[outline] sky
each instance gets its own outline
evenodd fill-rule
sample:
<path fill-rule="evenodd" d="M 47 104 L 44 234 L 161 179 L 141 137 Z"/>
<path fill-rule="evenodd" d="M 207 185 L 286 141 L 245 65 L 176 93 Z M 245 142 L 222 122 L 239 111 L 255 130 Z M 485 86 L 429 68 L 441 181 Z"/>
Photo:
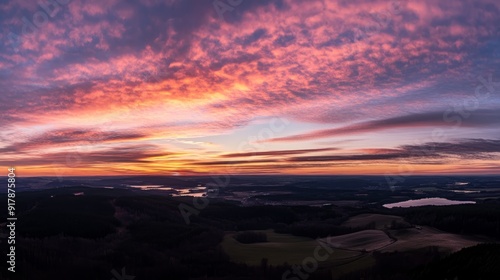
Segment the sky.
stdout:
<path fill-rule="evenodd" d="M 17 174 L 27 176 L 65 176 L 143 174 L 169 175 L 252 174 L 412 175 L 427 174 L 500 174 L 500 2 L 496 0 L 468 0 L 446 1 L 424 0 L 394 1 L 351 0 L 347 1 L 251 0 L 149 0 L 142 1 L 96 0 L 43 0 L 39 3 L 28 0 L 0 1 L 0 166 L 16 166 Z"/>

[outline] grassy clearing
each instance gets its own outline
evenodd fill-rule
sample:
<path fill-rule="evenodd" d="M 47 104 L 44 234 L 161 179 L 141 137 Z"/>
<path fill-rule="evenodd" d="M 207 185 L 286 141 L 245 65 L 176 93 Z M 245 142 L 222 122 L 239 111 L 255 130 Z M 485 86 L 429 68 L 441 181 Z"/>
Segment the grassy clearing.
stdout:
<path fill-rule="evenodd" d="M 221 245 L 224 250 L 230 257 L 233 262 L 245 263 L 248 265 L 260 265 L 262 259 L 267 257 L 269 265 L 281 265 L 285 263 L 292 264 L 301 264 L 304 259 L 308 257 L 313 257 L 315 248 L 320 244 L 316 240 L 303 237 L 298 237 L 287 234 L 280 234 L 276 233 L 272 230 L 258 231 L 267 233 L 268 242 L 249 244 L 244 244 L 240 243 L 233 238 L 234 233 L 227 233 Z M 358 252 L 335 249 L 326 261 L 320 263 L 321 266 L 330 266 L 348 259 L 359 255 Z M 320 252 L 321 255 L 326 254 L 326 252 L 323 248 Z"/>
<path fill-rule="evenodd" d="M 335 248 L 329 259 L 320 263 L 320 267 L 331 270 L 332 280 L 351 272 L 369 268 L 375 264 L 375 260 L 371 252 L 376 251 L 384 252 L 417 250 L 429 246 L 437 246 L 444 253 L 457 251 L 462 248 L 471 246 L 487 240 L 446 233 L 433 228 L 424 226 L 421 230 L 413 228 L 388 231 L 391 236 L 398 239 L 395 243 L 383 230 L 365 230 L 350 234 L 325 238 L 318 240 L 326 243 Z M 314 256 L 314 250 L 319 245 L 318 241 L 310 238 L 293 236 L 288 234 L 278 234 L 271 230 L 257 231 L 266 233 L 268 241 L 263 243 L 245 244 L 240 243 L 233 238 L 235 233 L 227 233 L 221 245 L 233 262 L 245 263 L 251 265 L 260 266 L 262 258 L 267 258 L 270 265 L 293 264 L 301 264 L 305 258 Z M 403 221 L 401 217 L 384 215 L 363 215 L 355 217 L 358 222 L 370 222 L 375 220 L 378 226 L 384 226 L 391 223 L 393 219 Z M 321 254 L 325 254 L 325 250 L 321 249 Z"/>

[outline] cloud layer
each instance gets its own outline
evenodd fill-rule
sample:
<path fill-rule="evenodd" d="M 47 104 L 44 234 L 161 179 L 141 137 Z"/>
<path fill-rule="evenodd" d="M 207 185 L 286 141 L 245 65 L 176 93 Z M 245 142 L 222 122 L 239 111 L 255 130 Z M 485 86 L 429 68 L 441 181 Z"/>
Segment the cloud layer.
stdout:
<path fill-rule="evenodd" d="M 411 161 L 419 173 L 462 173 L 470 166 L 471 173 L 498 173 L 497 150 L 477 152 L 480 157 L 457 147 L 457 142 L 468 147 L 491 146 L 500 138 L 500 51 L 500 3 L 494 0 L 424 1 L 325 1 L 275 0 L 241 1 L 149 0 L 145 1 L 43 0 L 39 3 L 31 1 L 5 1 L 0 4 L 0 140 L 0 163 L 25 167 L 26 174 L 53 175 L 54 171 L 64 169 L 65 174 L 112 174 L 131 173 L 190 174 L 226 172 L 227 165 L 238 167 L 235 173 L 258 173 L 335 174 L 339 173 L 378 174 L 396 168 L 395 160 Z M 434 142 L 437 152 L 424 159 L 409 155 L 413 149 Z M 80 156 L 78 163 L 67 164 L 66 156 L 76 154 Z M 436 136 L 435 129 L 440 129 L 441 138 Z M 103 163 L 112 163 L 105 171 Z"/>

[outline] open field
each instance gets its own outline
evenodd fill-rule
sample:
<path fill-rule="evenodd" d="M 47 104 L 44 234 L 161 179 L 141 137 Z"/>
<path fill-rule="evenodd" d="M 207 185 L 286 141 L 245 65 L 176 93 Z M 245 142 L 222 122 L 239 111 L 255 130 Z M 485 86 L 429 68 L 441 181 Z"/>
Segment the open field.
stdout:
<path fill-rule="evenodd" d="M 435 228 L 423 226 L 420 230 L 415 228 L 389 230 L 389 233 L 396 241 L 380 250 L 384 252 L 396 251 L 408 251 L 430 246 L 437 246 L 444 252 L 454 252 L 466 247 L 470 247 L 482 242 L 493 242 L 493 240 L 443 232 Z M 408 224 L 402 217 L 390 215 L 372 214 L 361 214 L 351 218 L 342 224 L 342 226 L 355 227 L 361 227 L 366 226 L 371 223 L 375 223 L 376 229 L 383 229 L 390 228 L 392 222 L 395 221 L 399 224 Z M 341 248 L 348 249 L 359 249 L 359 244 L 366 243 L 362 246 L 374 247 L 383 239 L 379 239 L 377 235 L 373 235 L 370 242 L 370 234 L 363 234 L 368 238 L 355 240 L 358 233 L 348 235 L 332 238 L 333 241 L 339 243 Z M 346 239 L 347 243 L 340 243 Z M 372 240 L 375 244 L 369 245 Z"/>
<path fill-rule="evenodd" d="M 374 214 L 361 214 L 350 218 L 342 224 L 342 226 L 354 228 L 361 227 L 366 227 L 371 223 L 375 223 L 375 229 L 384 229 L 390 227 L 392 222 L 395 221 L 399 223 L 406 223 L 402 217 L 390 215 Z"/>
<path fill-rule="evenodd" d="M 380 230 L 364 230 L 358 232 L 337 236 L 320 239 L 325 242 L 331 246 L 338 249 L 352 250 L 359 251 L 373 251 L 388 245 L 393 241 L 387 234 Z"/>
<path fill-rule="evenodd" d="M 260 265 L 262 259 L 267 257 L 269 265 L 281 265 L 286 262 L 289 264 L 301 264 L 304 259 L 313 256 L 315 248 L 320 245 L 316 240 L 308 238 L 276 233 L 273 230 L 257 231 L 258 232 L 265 232 L 268 238 L 268 242 L 249 244 L 244 244 L 240 243 L 233 238 L 234 233 L 230 233 L 226 234 L 221 245 L 224 251 L 230 256 L 232 261 L 236 262 L 245 263 L 248 265 Z M 328 259 L 319 265 L 328 266 L 340 263 L 360 255 L 359 252 L 335 249 Z M 322 249 L 321 254 L 326 254 L 326 250 Z"/>
<path fill-rule="evenodd" d="M 431 227 L 423 226 L 419 229 L 414 228 L 399 230 L 391 230 L 389 231 L 392 236 L 398 240 L 396 242 L 382 249 L 383 252 L 398 251 L 408 251 L 430 246 L 436 246 L 440 248 L 440 251 L 448 253 L 455 252 L 465 247 L 473 246 L 483 242 L 492 242 L 493 240 L 484 238 L 464 236 L 457 234 L 447 233 Z"/>
<path fill-rule="evenodd" d="M 344 235 L 325 238 L 317 240 L 285 234 L 277 234 L 273 230 L 257 231 L 266 233 L 269 242 L 249 244 L 241 244 L 233 238 L 235 233 L 227 233 L 221 245 L 223 249 L 230 257 L 232 261 L 256 266 L 260 265 L 263 258 L 267 258 L 270 265 L 293 264 L 301 264 L 304 258 L 313 256 L 315 248 L 322 242 L 331 246 L 334 250 L 329 259 L 320 263 L 320 267 L 331 267 L 333 274 L 337 275 L 358 269 L 370 267 L 374 262 L 370 252 L 377 251 L 385 252 L 400 251 L 411 251 L 430 246 L 437 246 L 441 252 L 449 253 L 484 242 L 492 241 L 487 239 L 476 238 L 443 232 L 433 228 L 424 226 L 421 230 L 413 228 L 388 231 L 391 237 L 381 230 L 366 230 Z M 383 226 L 394 219 L 404 221 L 399 216 L 373 215 L 378 225 Z M 365 220 L 369 221 L 369 216 L 357 217 L 357 223 Z M 322 253 L 327 252 L 322 249 Z"/>

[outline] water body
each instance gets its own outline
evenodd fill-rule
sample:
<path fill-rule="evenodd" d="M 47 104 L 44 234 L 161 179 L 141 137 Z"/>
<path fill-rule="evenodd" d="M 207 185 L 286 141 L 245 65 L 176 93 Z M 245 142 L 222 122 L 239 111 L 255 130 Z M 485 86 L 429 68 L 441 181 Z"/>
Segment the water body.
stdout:
<path fill-rule="evenodd" d="M 205 187 L 197 186 L 199 187 L 187 188 L 177 188 L 169 187 L 161 185 L 129 185 L 129 187 L 147 191 L 151 190 L 160 191 L 164 191 L 168 192 L 173 196 L 190 196 L 199 197 L 206 196 L 207 191 Z"/>
<path fill-rule="evenodd" d="M 400 207 L 404 208 L 422 206 L 443 206 L 447 205 L 470 204 L 474 204 L 477 202 L 473 201 L 463 201 L 451 200 L 444 198 L 440 198 L 437 197 L 433 198 L 426 198 L 414 200 L 410 200 L 398 202 L 396 203 L 384 204 L 383 207 L 388 208 Z"/>

